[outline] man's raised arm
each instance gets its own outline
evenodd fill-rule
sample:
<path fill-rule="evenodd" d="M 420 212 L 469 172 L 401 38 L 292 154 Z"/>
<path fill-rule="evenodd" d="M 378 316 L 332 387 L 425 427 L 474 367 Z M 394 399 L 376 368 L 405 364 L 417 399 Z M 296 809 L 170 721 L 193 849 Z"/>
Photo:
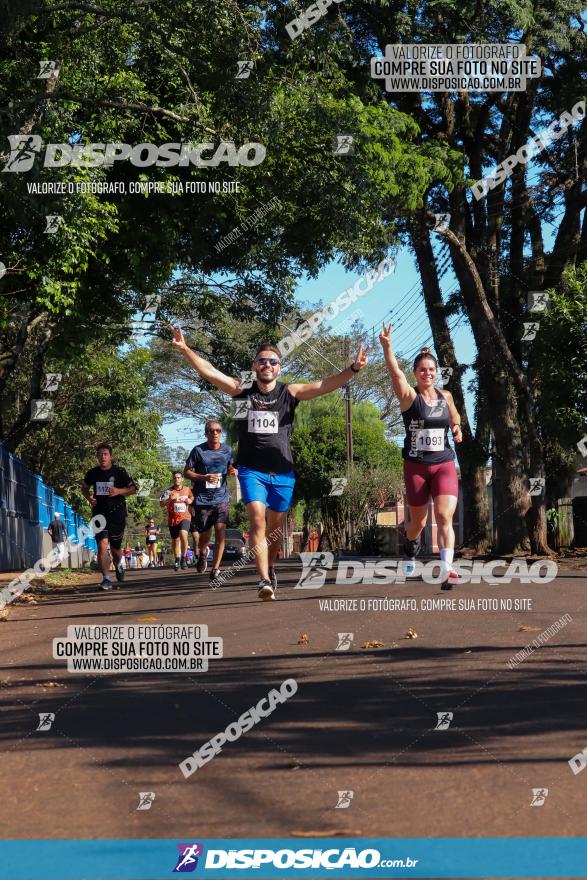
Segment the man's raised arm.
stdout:
<path fill-rule="evenodd" d="M 240 383 L 238 379 L 227 376 L 217 369 L 208 361 L 189 348 L 184 339 L 182 331 L 180 327 L 173 327 L 167 323 L 167 325 L 173 334 L 172 346 L 180 352 L 191 366 L 205 379 L 216 386 L 220 390 L 232 396 L 236 395 L 240 389 Z"/>
<path fill-rule="evenodd" d="M 353 377 L 357 373 L 367 365 L 368 361 L 368 357 L 369 347 L 363 352 L 362 346 L 359 346 L 357 357 L 351 366 L 340 372 L 320 380 L 307 383 L 296 383 L 288 385 L 288 388 L 293 397 L 300 401 L 312 399 L 331 392 L 341 387 L 349 382 Z"/>

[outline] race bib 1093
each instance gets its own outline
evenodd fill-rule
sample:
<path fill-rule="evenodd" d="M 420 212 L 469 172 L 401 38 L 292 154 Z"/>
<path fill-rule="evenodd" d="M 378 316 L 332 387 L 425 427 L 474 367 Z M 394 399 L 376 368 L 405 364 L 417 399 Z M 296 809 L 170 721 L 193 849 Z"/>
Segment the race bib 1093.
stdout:
<path fill-rule="evenodd" d="M 433 428 L 431 429 L 419 429 L 416 433 L 416 449 L 419 451 L 442 451 L 445 447 L 444 440 L 446 431 L 442 428 Z"/>

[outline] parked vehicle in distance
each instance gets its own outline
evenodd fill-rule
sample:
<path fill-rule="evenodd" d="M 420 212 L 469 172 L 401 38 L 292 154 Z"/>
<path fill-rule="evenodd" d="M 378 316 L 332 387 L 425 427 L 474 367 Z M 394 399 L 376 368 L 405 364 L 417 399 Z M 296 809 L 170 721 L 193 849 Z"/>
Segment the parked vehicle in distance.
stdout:
<path fill-rule="evenodd" d="M 239 529 L 227 528 L 225 532 L 225 541 L 224 560 L 239 560 L 243 557 L 245 548 L 245 543 L 243 539 L 242 533 Z"/>

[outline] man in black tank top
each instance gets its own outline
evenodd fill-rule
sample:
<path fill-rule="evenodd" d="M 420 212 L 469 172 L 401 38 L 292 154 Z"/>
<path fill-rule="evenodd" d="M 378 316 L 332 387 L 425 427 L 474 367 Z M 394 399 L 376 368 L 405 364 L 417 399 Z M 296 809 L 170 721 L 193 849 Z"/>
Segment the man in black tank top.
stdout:
<path fill-rule="evenodd" d="M 257 350 L 252 366 L 255 379 L 248 388 L 238 380 L 222 373 L 186 345 L 181 329 L 167 325 L 174 335 L 172 343 L 200 375 L 234 398 L 234 416 L 238 423 L 239 447 L 236 462 L 243 500 L 248 510 L 250 525 L 250 547 L 255 553 L 259 579 L 258 597 L 264 601 L 274 599 L 277 582 L 274 564 L 281 542 L 283 522 L 291 503 L 295 481 L 290 443 L 295 409 L 300 401 L 313 399 L 342 387 L 367 364 L 369 348 L 364 352 L 360 346 L 354 363 L 341 372 L 318 381 L 306 383 L 285 383 L 277 381 L 281 371 L 281 354 L 272 343 L 263 343 Z"/>

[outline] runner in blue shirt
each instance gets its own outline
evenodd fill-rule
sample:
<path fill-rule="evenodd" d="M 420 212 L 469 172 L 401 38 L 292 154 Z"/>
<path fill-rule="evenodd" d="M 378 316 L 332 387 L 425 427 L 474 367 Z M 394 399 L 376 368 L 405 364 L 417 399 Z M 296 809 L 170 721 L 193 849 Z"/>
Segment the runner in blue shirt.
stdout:
<path fill-rule="evenodd" d="M 233 466 L 233 453 L 230 446 L 221 442 L 222 428 L 218 421 L 210 419 L 205 424 L 206 441 L 193 448 L 186 462 L 184 475 L 192 480 L 192 490 L 194 495 L 192 529 L 199 533 L 199 548 L 197 564 L 197 572 L 204 573 L 207 567 L 207 557 L 212 528 L 215 532 L 215 542 L 210 580 L 212 583 L 219 572 L 225 544 L 225 532 L 228 515 L 229 497 L 227 482 L 227 474 L 236 472 Z"/>

